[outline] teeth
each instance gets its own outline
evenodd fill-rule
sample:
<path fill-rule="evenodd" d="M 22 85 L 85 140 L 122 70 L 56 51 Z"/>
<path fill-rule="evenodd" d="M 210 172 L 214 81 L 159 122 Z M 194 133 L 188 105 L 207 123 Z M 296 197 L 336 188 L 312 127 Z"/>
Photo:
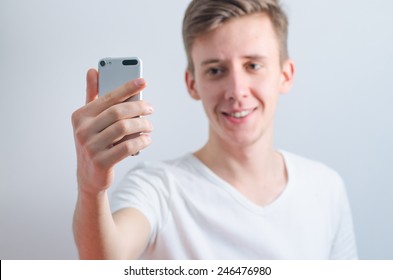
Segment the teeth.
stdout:
<path fill-rule="evenodd" d="M 229 116 L 236 118 L 243 118 L 249 115 L 252 111 L 253 110 L 246 110 L 242 111 L 234 113 L 229 114 Z"/>

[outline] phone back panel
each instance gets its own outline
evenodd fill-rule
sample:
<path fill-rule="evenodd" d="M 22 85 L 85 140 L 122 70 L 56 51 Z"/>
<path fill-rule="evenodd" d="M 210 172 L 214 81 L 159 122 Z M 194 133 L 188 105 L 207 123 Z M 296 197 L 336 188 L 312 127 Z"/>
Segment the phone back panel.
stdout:
<path fill-rule="evenodd" d="M 133 80 L 137 78 L 142 77 L 142 62 L 139 58 L 135 57 L 123 57 L 121 58 L 107 58 L 101 59 L 98 66 L 99 72 L 99 82 L 98 86 L 99 96 L 101 96 L 110 92 L 127 82 Z M 142 100 L 142 92 L 135 96 L 131 97 L 128 101 Z"/>

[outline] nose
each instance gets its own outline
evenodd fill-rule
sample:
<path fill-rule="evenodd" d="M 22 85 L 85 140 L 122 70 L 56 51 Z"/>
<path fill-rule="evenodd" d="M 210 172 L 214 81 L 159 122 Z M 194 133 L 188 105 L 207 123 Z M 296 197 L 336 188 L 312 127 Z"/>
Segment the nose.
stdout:
<path fill-rule="evenodd" d="M 230 100 L 235 101 L 241 100 L 248 97 L 249 96 L 249 92 L 247 84 L 247 78 L 245 74 L 241 71 L 237 70 L 234 69 L 227 77 L 226 86 L 226 93 L 225 95 L 226 99 Z"/>

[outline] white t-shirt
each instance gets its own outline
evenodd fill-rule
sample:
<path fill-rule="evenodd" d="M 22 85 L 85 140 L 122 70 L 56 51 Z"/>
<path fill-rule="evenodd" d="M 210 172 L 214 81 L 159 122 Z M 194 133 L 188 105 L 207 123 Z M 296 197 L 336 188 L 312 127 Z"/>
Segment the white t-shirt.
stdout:
<path fill-rule="evenodd" d="M 191 154 L 172 161 L 141 164 L 129 172 L 115 190 L 111 199 L 112 212 L 123 208 L 132 207 L 141 211 L 149 221 L 152 229 L 147 247 L 141 258 L 146 259 L 298 259 L 306 260 L 315 259 L 357 259 L 357 254 L 351 214 L 343 182 L 336 172 L 320 163 L 303 158 L 281 150 L 285 162 L 288 175 L 288 184 L 279 197 L 266 207 L 259 206 L 250 201 Z"/>

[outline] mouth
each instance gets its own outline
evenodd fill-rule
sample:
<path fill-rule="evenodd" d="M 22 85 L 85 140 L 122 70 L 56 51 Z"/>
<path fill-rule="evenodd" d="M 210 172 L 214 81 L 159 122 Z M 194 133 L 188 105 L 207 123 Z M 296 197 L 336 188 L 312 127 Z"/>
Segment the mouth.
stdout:
<path fill-rule="evenodd" d="M 223 112 L 221 113 L 225 116 L 231 117 L 237 119 L 241 119 L 245 118 L 255 111 L 257 108 L 256 106 L 256 108 L 245 110 L 244 110 L 233 112 L 227 113 L 229 112 Z"/>

